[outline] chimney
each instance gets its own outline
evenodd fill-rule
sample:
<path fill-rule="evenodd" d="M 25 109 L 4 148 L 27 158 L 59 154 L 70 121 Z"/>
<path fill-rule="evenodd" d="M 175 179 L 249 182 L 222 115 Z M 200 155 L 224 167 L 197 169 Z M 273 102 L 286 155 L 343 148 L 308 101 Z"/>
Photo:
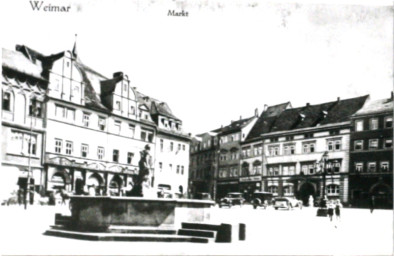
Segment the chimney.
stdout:
<path fill-rule="evenodd" d="M 339 102 L 340 101 L 340 97 L 337 97 L 337 101 Z"/>
<path fill-rule="evenodd" d="M 122 77 L 123 79 L 123 72 L 117 72 L 113 73 L 113 78 Z"/>
<path fill-rule="evenodd" d="M 309 107 L 310 105 L 309 101 L 307 104 L 306 102 L 306 107 Z"/>
<path fill-rule="evenodd" d="M 256 108 L 255 111 L 255 117 L 258 117 L 259 111 L 258 113 L 258 108 Z"/>
<path fill-rule="evenodd" d="M 242 116 L 240 114 L 240 120 L 242 120 Z"/>
<path fill-rule="evenodd" d="M 264 104 L 264 108 L 263 111 L 266 111 L 268 107 L 268 105 L 266 104 Z"/>

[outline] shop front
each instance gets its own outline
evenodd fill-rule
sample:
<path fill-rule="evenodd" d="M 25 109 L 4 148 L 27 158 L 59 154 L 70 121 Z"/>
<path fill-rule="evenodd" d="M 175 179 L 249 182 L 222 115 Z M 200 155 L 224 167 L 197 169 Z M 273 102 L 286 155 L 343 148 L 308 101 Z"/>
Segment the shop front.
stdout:
<path fill-rule="evenodd" d="M 248 177 L 241 177 L 239 180 L 239 189 L 241 193 L 243 193 L 244 198 L 248 201 L 250 201 L 254 192 L 261 191 L 261 185 L 262 177 L 260 176 L 252 176 Z"/>
<path fill-rule="evenodd" d="M 239 187 L 239 181 L 237 180 L 227 180 L 225 181 L 219 181 L 217 182 L 217 186 L 216 199 L 219 200 L 227 195 L 227 193 L 234 192 L 240 192 Z"/>

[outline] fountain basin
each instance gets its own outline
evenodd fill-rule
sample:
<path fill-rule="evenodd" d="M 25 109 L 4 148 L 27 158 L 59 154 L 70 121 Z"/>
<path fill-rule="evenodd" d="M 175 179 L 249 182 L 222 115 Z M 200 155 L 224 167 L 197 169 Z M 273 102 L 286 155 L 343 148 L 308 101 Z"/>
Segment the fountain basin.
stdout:
<path fill-rule="evenodd" d="M 71 219 L 70 224 L 74 229 L 86 231 L 106 231 L 112 225 L 123 226 L 131 226 L 167 228 L 179 228 L 182 222 L 194 222 L 205 223 L 210 221 L 210 208 L 215 204 L 212 200 L 171 199 L 159 198 L 154 199 L 135 197 L 90 196 L 70 196 Z"/>

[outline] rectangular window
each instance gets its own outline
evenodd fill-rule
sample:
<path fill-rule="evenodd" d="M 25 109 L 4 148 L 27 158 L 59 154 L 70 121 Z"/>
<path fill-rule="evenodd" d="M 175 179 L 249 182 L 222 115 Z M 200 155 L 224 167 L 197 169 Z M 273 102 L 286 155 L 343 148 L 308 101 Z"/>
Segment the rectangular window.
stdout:
<path fill-rule="evenodd" d="M 370 139 L 369 142 L 369 149 L 378 149 L 378 139 Z"/>
<path fill-rule="evenodd" d="M 128 152 L 127 157 L 127 163 L 130 164 L 132 163 L 132 160 L 134 156 L 134 154 L 130 152 Z"/>
<path fill-rule="evenodd" d="M 120 110 L 119 111 L 121 110 L 121 105 L 120 101 L 116 101 L 116 110 Z"/>
<path fill-rule="evenodd" d="M 361 173 L 362 171 L 363 173 L 363 163 L 362 162 L 359 162 L 355 163 L 355 172 Z"/>
<path fill-rule="evenodd" d="M 385 162 L 381 162 L 380 165 L 380 171 L 383 172 L 388 172 L 389 170 L 389 162 L 387 161 L 383 161 Z"/>
<path fill-rule="evenodd" d="M 83 124 L 85 127 L 89 127 L 90 115 L 89 113 L 84 112 L 83 115 Z"/>
<path fill-rule="evenodd" d="M 67 120 L 72 121 L 76 120 L 75 119 L 75 109 L 67 108 Z"/>
<path fill-rule="evenodd" d="M 170 151 L 172 152 L 174 147 L 173 144 L 173 142 L 170 142 Z"/>
<path fill-rule="evenodd" d="M 393 140 L 391 139 L 385 139 L 384 143 L 384 147 L 387 148 L 392 148 L 393 144 Z"/>
<path fill-rule="evenodd" d="M 182 145 L 183 152 L 184 151 L 186 150 L 186 146 L 184 145 Z"/>
<path fill-rule="evenodd" d="M 97 155 L 99 160 L 102 160 L 104 157 L 104 148 L 102 147 L 98 147 Z"/>
<path fill-rule="evenodd" d="M 81 147 L 81 156 L 86 158 L 88 154 L 88 145 L 86 144 L 82 144 Z"/>
<path fill-rule="evenodd" d="M 178 164 L 176 167 L 176 173 L 179 174 L 180 168 L 180 166 Z"/>
<path fill-rule="evenodd" d="M 145 131 L 141 131 L 141 139 L 142 141 L 146 141 L 147 137 L 147 133 Z"/>
<path fill-rule="evenodd" d="M 3 92 L 2 107 L 3 111 L 4 110 L 10 111 L 11 109 L 11 94 L 8 92 Z"/>
<path fill-rule="evenodd" d="M 393 117 L 389 116 L 387 117 L 385 117 L 385 128 L 392 128 L 393 126 Z"/>
<path fill-rule="evenodd" d="M 121 121 L 117 120 L 115 120 L 114 123 L 115 131 L 113 131 L 117 134 L 120 134 L 121 130 Z"/>
<path fill-rule="evenodd" d="M 363 127 L 364 129 L 363 124 L 363 120 L 357 120 L 355 123 L 356 126 L 355 129 L 358 133 L 358 131 L 363 131 Z"/>
<path fill-rule="evenodd" d="M 161 173 L 162 171 L 162 162 L 159 162 L 159 169 Z"/>
<path fill-rule="evenodd" d="M 289 175 L 295 175 L 295 166 L 289 166 Z"/>
<path fill-rule="evenodd" d="M 315 142 L 307 142 L 303 143 L 303 153 L 311 153 L 315 152 Z"/>
<path fill-rule="evenodd" d="M 172 164 L 169 164 L 169 168 L 171 172 L 172 170 Z"/>
<path fill-rule="evenodd" d="M 283 166 L 282 169 L 283 175 L 288 175 L 289 171 L 289 167 L 287 166 Z"/>
<path fill-rule="evenodd" d="M 163 139 L 160 139 L 160 152 L 163 152 L 164 147 L 164 143 Z"/>
<path fill-rule="evenodd" d="M 40 117 L 42 117 L 42 107 L 43 103 L 39 101 L 32 99 L 34 100 L 30 100 L 29 109 L 29 116 Z"/>
<path fill-rule="evenodd" d="M 268 149 L 270 157 L 271 156 L 275 156 L 279 155 L 279 146 L 270 146 Z"/>
<path fill-rule="evenodd" d="M 303 174 L 307 174 L 308 172 L 308 165 L 302 165 L 301 167 L 301 171 Z"/>
<path fill-rule="evenodd" d="M 177 151 L 180 151 L 181 149 L 181 144 L 178 144 L 178 148 Z"/>
<path fill-rule="evenodd" d="M 118 162 L 119 160 L 119 150 L 115 149 L 113 151 L 113 162 Z"/>
<path fill-rule="evenodd" d="M 358 151 L 359 150 L 363 150 L 363 141 L 361 140 L 356 140 L 354 143 L 354 150 Z"/>
<path fill-rule="evenodd" d="M 376 162 L 369 162 L 368 165 L 368 172 L 376 172 Z"/>
<path fill-rule="evenodd" d="M 61 118 L 66 118 L 67 114 L 66 116 L 66 108 L 62 106 L 58 105 L 56 105 L 55 108 L 55 116 Z"/>
<path fill-rule="evenodd" d="M 291 155 L 295 154 L 295 145 L 285 145 L 284 148 L 284 154 L 287 155 Z"/>
<path fill-rule="evenodd" d="M 73 142 L 71 141 L 66 141 L 66 153 L 67 155 L 71 155 L 73 151 Z"/>
<path fill-rule="evenodd" d="M 62 140 L 60 139 L 55 139 L 55 153 L 61 153 L 62 149 Z"/>
<path fill-rule="evenodd" d="M 129 124 L 129 137 L 134 138 L 135 130 L 135 126 L 133 124 Z"/>
<path fill-rule="evenodd" d="M 371 118 L 370 121 L 370 130 L 377 130 L 378 128 L 378 118 Z"/>
<path fill-rule="evenodd" d="M 103 117 L 99 116 L 98 123 L 99 129 L 102 131 L 104 131 L 106 126 L 106 121 L 105 117 Z"/>

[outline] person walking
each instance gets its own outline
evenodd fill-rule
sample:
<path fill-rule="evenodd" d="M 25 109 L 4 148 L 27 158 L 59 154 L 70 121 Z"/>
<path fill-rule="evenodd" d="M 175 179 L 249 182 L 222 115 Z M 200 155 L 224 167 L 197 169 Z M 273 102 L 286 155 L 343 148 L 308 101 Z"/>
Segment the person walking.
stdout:
<path fill-rule="evenodd" d="M 370 210 L 371 214 L 372 214 L 375 207 L 375 197 L 373 196 L 371 196 L 370 203 Z"/>
<path fill-rule="evenodd" d="M 334 206 L 331 201 L 329 201 L 327 207 L 328 205 L 328 213 L 330 220 L 331 221 L 332 221 L 334 212 Z"/>
<path fill-rule="evenodd" d="M 339 221 L 340 219 L 340 214 L 342 206 L 341 201 L 340 203 L 340 199 L 337 199 L 336 203 L 335 204 L 335 210 L 336 220 Z"/>

